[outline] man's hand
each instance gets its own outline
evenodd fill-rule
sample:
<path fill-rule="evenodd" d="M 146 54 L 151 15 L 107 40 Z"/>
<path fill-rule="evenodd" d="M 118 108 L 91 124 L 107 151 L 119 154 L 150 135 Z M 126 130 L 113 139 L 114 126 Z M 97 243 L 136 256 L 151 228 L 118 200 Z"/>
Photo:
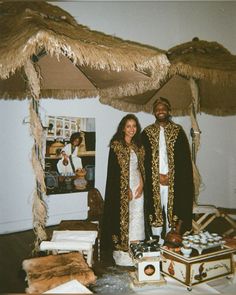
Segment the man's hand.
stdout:
<path fill-rule="evenodd" d="M 161 185 L 168 186 L 169 184 L 169 179 L 168 174 L 159 174 L 159 180 Z"/>

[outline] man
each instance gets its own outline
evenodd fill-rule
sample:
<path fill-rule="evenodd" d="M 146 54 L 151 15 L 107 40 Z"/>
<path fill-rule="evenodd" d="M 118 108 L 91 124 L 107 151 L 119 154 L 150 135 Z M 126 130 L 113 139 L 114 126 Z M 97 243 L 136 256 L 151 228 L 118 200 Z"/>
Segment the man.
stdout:
<path fill-rule="evenodd" d="M 156 119 L 155 123 L 148 126 L 142 131 L 142 137 L 145 150 L 145 168 L 146 178 L 144 190 L 145 196 L 145 212 L 147 216 L 152 233 L 151 234 L 159 237 L 159 243 L 163 244 L 164 241 L 162 237 L 166 234 L 177 224 L 176 232 L 182 234 L 187 230 L 191 230 L 192 220 L 192 211 L 194 192 L 193 176 L 191 156 L 188 140 L 182 127 L 172 122 L 170 114 L 171 108 L 169 101 L 164 98 L 158 98 L 153 105 L 153 113 Z"/>

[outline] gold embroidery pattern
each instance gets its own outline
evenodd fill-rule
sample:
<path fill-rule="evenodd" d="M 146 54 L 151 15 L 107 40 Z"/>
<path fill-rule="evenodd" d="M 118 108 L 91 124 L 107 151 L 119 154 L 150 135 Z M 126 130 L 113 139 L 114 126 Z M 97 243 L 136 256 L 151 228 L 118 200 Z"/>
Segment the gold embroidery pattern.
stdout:
<path fill-rule="evenodd" d="M 147 136 L 148 136 L 151 147 L 152 154 L 151 158 L 152 180 L 152 191 L 154 208 L 154 212 L 155 216 L 150 215 L 149 220 L 152 226 L 156 226 L 157 227 L 162 225 L 163 223 L 162 213 L 160 199 L 159 175 L 159 133 L 160 129 L 159 125 L 155 124 L 152 124 L 145 129 Z"/>
<path fill-rule="evenodd" d="M 129 175 L 130 153 L 130 148 L 124 146 L 119 142 L 114 142 L 111 146 L 114 150 L 117 156 L 118 162 L 121 169 L 120 190 L 120 202 L 121 206 L 120 211 L 120 228 L 121 230 L 120 235 L 121 235 L 119 244 L 118 237 L 114 235 L 112 238 L 114 242 L 116 250 L 128 251 L 129 229 L 129 201 L 128 197 L 129 193 Z M 144 178 L 144 160 L 145 152 L 143 147 L 139 148 L 133 144 L 132 147 L 137 156 L 140 170 Z"/>
<path fill-rule="evenodd" d="M 117 235 L 112 235 L 112 240 L 114 244 L 114 245 L 118 244 L 119 240 Z"/>
<path fill-rule="evenodd" d="M 174 191 L 174 177 L 175 173 L 174 156 L 174 146 L 180 130 L 180 126 L 176 124 L 168 124 L 164 130 L 165 134 L 167 150 L 168 158 L 169 179 L 168 198 L 168 211 L 167 209 L 168 215 L 168 219 L 170 223 L 171 224 L 172 224 L 173 214 Z"/>
<path fill-rule="evenodd" d="M 117 156 L 118 162 L 121 169 L 120 190 L 120 244 L 118 243 L 114 246 L 119 250 L 128 250 L 128 243 L 129 215 L 129 202 L 128 198 L 129 184 L 129 170 L 130 152 L 129 148 L 124 146 L 119 142 L 113 142 L 112 147 Z"/>
<path fill-rule="evenodd" d="M 152 160 L 151 164 L 152 170 L 152 191 L 154 207 L 154 212 L 155 216 L 150 215 L 149 218 L 150 224 L 153 226 L 158 227 L 163 225 L 163 219 L 161 205 L 160 195 L 159 174 L 159 136 L 160 128 L 159 124 L 156 123 L 149 126 L 145 129 L 147 135 L 151 146 L 152 154 Z M 176 141 L 180 128 L 177 124 L 170 123 L 165 126 L 164 130 L 166 141 L 167 151 L 168 157 L 169 177 L 168 210 L 168 219 L 170 223 L 172 220 L 173 210 L 174 188 L 174 174 L 175 170 L 174 165 L 174 145 Z"/>

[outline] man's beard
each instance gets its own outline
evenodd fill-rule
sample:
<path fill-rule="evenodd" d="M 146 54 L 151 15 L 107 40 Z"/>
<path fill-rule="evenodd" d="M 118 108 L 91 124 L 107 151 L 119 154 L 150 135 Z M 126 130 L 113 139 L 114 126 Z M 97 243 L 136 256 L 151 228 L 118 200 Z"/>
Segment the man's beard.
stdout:
<path fill-rule="evenodd" d="M 157 121 L 158 122 L 163 123 L 164 122 L 168 122 L 170 117 L 169 115 L 166 115 L 162 117 L 156 116 L 155 117 Z"/>

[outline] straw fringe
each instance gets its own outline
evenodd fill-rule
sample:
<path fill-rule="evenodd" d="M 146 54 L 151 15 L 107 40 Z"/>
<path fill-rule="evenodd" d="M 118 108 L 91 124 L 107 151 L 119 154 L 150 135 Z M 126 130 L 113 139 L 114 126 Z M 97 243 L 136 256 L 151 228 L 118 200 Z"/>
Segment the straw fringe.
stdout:
<path fill-rule="evenodd" d="M 47 208 L 45 202 L 38 197 L 38 195 L 37 191 L 35 191 L 33 197 L 33 204 L 32 208 L 33 218 L 33 229 L 35 233 L 36 238 L 34 243 L 34 247 L 33 254 L 35 254 L 41 250 L 39 248 L 41 241 L 46 240 L 47 240 L 47 235 L 45 231 L 45 226 L 47 218 Z"/>
<path fill-rule="evenodd" d="M 122 111 L 127 112 L 135 112 L 133 113 L 139 112 L 152 113 L 152 103 L 140 104 L 136 104 L 133 102 L 128 102 L 121 99 L 112 98 L 114 99 L 110 100 L 108 97 L 106 98 L 103 97 L 98 100 L 103 104 L 108 105 Z M 190 115 L 190 110 L 189 108 L 187 109 L 176 109 L 171 111 L 172 116 L 185 116 Z"/>
<path fill-rule="evenodd" d="M 187 78 L 191 78 L 203 80 L 208 80 L 212 82 L 214 84 L 231 85 L 235 84 L 236 78 L 236 71 L 234 72 L 229 72 L 221 70 L 211 69 L 204 69 L 200 67 L 194 66 L 188 64 L 184 64 L 180 62 L 176 64 L 172 64 L 170 68 L 170 75 L 174 75 L 176 74 L 184 76 Z"/>
<path fill-rule="evenodd" d="M 39 97 L 40 91 L 40 79 L 39 75 L 36 71 L 30 59 L 27 59 L 24 64 L 24 69 L 28 80 L 28 84 L 30 88 L 30 92 L 32 96 L 36 99 Z"/>
<path fill-rule="evenodd" d="M 170 64 L 168 60 L 165 56 L 159 56 L 152 59 L 153 72 L 148 80 L 144 80 L 137 82 L 132 83 L 128 83 L 118 86 L 99 90 L 100 99 L 100 103 L 107 104 L 123 111 L 130 112 L 137 112 L 142 111 L 150 113 L 152 112 L 152 103 L 148 103 L 144 105 L 134 101 L 132 103 L 125 101 L 124 97 L 129 97 L 144 93 L 151 90 L 159 89 L 166 79 L 168 71 Z"/>
<path fill-rule="evenodd" d="M 35 140 L 36 144 L 39 148 L 41 151 L 42 149 L 42 139 L 44 136 L 42 127 L 41 122 L 37 114 L 33 108 L 32 104 L 30 104 L 30 115 L 31 133 L 32 135 Z"/>
<path fill-rule="evenodd" d="M 90 90 L 76 89 L 70 90 L 62 89 L 58 90 L 54 89 L 48 89 L 46 90 L 42 89 L 41 91 L 40 98 L 46 98 L 44 99 L 51 98 L 59 99 L 63 100 L 66 99 L 71 100 L 69 99 L 74 99 L 78 98 L 79 99 L 83 99 L 88 98 L 86 99 L 91 99 L 95 98 L 99 96 L 99 91 L 97 90 Z"/>
<path fill-rule="evenodd" d="M 224 108 L 224 106 L 223 106 L 219 108 L 208 108 L 202 107 L 201 110 L 203 112 L 210 115 L 219 116 L 235 116 L 236 112 L 236 106 L 233 106 L 229 108 Z"/>
<path fill-rule="evenodd" d="M 46 187 L 44 179 L 44 171 L 41 163 L 38 158 L 38 155 L 36 154 L 35 147 L 33 147 L 32 150 L 32 165 L 35 173 L 36 179 L 40 186 L 40 193 L 42 193 L 42 194 L 46 192 Z"/>

